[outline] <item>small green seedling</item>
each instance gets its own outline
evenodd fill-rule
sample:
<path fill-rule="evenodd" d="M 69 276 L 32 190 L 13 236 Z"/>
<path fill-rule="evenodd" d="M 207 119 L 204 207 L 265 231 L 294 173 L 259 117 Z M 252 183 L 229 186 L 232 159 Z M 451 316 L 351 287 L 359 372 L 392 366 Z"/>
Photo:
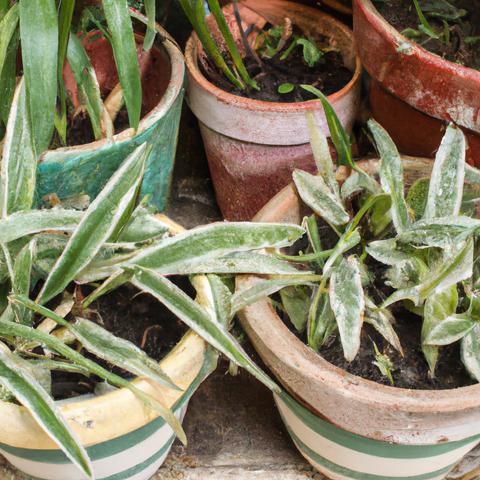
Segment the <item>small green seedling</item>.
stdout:
<path fill-rule="evenodd" d="M 391 371 L 393 364 L 390 359 L 387 355 L 381 354 L 376 344 L 372 341 L 376 355 L 376 361 L 372 363 L 377 366 L 382 374 L 388 377 L 392 385 L 394 385 L 394 383 Z"/>

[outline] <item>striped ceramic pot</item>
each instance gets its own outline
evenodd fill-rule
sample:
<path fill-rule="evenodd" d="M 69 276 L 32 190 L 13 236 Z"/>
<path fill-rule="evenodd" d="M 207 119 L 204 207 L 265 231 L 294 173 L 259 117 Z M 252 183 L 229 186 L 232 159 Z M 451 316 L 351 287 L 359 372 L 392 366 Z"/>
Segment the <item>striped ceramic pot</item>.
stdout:
<path fill-rule="evenodd" d="M 123 388 L 98 397 L 80 397 L 74 401 L 59 402 L 63 414 L 82 441 L 92 462 L 95 480 L 147 480 L 153 475 L 166 458 L 175 436 L 169 425 L 128 390 Z M 74 465 L 38 425 L 24 407 L 10 403 L 0 402 L 0 415 L 2 427 L 0 431 L 0 451 L 17 469 L 38 480 L 87 480 L 86 476 Z M 167 405 L 172 408 L 178 418 L 182 420 L 189 399 L 202 380 L 216 367 L 216 356 L 211 348 L 194 331 L 189 331 L 166 358 L 161 363 L 162 370 L 184 391 L 179 392 L 171 390 L 143 379 L 134 380 L 136 387 L 154 396 L 162 395 Z"/>
<path fill-rule="evenodd" d="M 284 392 L 276 396 L 277 405 L 291 435 L 301 453 L 319 470 L 333 480 L 441 480 L 472 449 L 480 442 L 480 384 L 451 390 L 410 390 L 381 385 L 350 374 L 330 364 L 295 336 L 280 319 L 268 297 L 238 312 L 239 319 L 263 360 L 295 400 Z M 307 212 L 292 184 L 284 189 L 259 212 L 254 221 L 277 221 L 299 222 Z M 258 277 L 244 275 L 237 277 L 237 284 L 243 288 L 262 280 Z M 418 170 L 424 170 L 429 164 L 421 161 Z"/>

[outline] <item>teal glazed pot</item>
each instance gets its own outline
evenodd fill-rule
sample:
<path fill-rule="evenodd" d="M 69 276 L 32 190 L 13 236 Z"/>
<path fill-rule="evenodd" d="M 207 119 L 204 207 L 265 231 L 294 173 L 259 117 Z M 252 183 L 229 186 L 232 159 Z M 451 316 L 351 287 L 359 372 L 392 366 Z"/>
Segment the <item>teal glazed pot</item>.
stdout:
<path fill-rule="evenodd" d="M 114 136 L 110 141 L 106 139 L 83 145 L 49 150 L 41 155 L 38 162 L 36 186 L 36 198 L 37 202 L 47 195 L 56 193 L 61 200 L 74 195 L 83 194 L 89 195 L 91 200 L 95 198 L 124 160 L 138 146 L 145 141 L 153 147 L 147 160 L 141 193 L 142 198 L 150 194 L 149 203 L 156 206 L 159 211 L 165 211 L 171 182 L 184 89 L 185 65 L 181 51 L 162 28 L 157 25 L 157 29 L 162 45 L 154 55 L 155 72 L 146 74 L 146 79 L 153 77 L 159 79 L 153 84 L 154 92 L 148 91 L 143 87 L 144 94 L 150 101 L 153 96 L 160 100 L 154 103 L 153 109 L 147 111 L 140 122 L 137 134 L 130 128 Z"/>

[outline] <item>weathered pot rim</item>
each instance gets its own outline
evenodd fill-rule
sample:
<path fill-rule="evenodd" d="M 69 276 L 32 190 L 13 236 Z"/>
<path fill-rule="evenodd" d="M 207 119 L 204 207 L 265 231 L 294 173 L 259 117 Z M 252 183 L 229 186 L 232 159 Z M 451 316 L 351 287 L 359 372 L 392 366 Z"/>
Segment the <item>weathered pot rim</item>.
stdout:
<path fill-rule="evenodd" d="M 382 385 L 348 373 L 329 363 L 294 335 L 285 325 L 276 313 L 268 300 L 264 298 L 263 302 L 268 302 L 269 306 L 262 304 L 263 326 L 264 331 L 274 329 L 279 332 L 282 343 L 278 337 L 276 342 L 270 342 L 257 331 L 256 333 L 267 347 L 283 362 L 289 365 L 292 369 L 301 372 L 305 366 L 305 376 L 309 377 L 314 381 L 320 381 L 341 390 L 344 396 L 352 398 L 361 403 L 373 403 L 380 409 L 403 411 L 407 410 L 417 412 L 451 412 L 459 410 L 459 406 L 465 410 L 480 407 L 480 384 L 448 390 L 414 390 Z M 278 216 L 275 220 L 269 212 L 271 204 L 278 210 L 285 212 L 282 208 L 283 203 L 290 210 L 297 208 L 301 201 L 293 183 L 286 187 L 280 192 L 256 215 L 252 221 L 264 221 L 263 218 L 268 218 L 268 221 L 279 221 Z M 255 277 L 245 275 L 239 279 L 245 283 L 249 277 L 251 281 Z M 245 308 L 245 314 L 241 316 L 248 322 L 248 314 Z"/>
<path fill-rule="evenodd" d="M 140 428 L 159 416 L 157 413 L 148 407 L 127 388 L 120 388 L 100 396 L 77 397 L 78 401 L 73 400 L 56 402 L 61 406 L 61 411 L 79 437 L 85 447 L 110 440 Z M 142 378 L 132 380 L 137 388 L 153 396 L 160 396 L 170 408 L 181 402 L 183 396 L 202 368 L 208 343 L 190 329 L 160 363 L 161 368 L 183 391 L 176 391 Z M 0 401 L 0 417 L 2 421 L 2 429 L 0 429 L 0 442 L 13 447 L 26 448 L 42 450 L 59 449 L 58 445 L 42 430 L 25 407 L 11 403 Z M 172 232 L 179 233 L 186 230 L 165 216 L 160 214 L 156 216 L 167 225 Z M 209 282 L 202 282 L 200 288 L 208 295 Z M 85 423 L 91 422 L 96 428 L 86 428 L 78 419 L 84 419 Z"/>
<path fill-rule="evenodd" d="M 132 140 L 137 135 L 149 128 L 162 118 L 175 102 L 182 91 L 184 83 L 185 73 L 185 64 L 183 55 L 179 48 L 164 29 L 156 23 L 157 35 L 162 35 L 161 41 L 170 60 L 171 66 L 171 74 L 169 83 L 165 92 L 157 106 L 141 119 L 136 134 L 132 128 L 127 129 L 118 134 L 113 136 L 111 142 L 107 139 L 103 139 L 86 144 L 69 147 L 61 147 L 54 150 L 48 150 L 41 155 L 39 159 L 39 164 L 47 157 L 54 156 L 57 152 L 63 155 L 67 152 L 73 155 L 77 152 L 96 150 L 101 148 L 109 144 L 116 144 Z"/>
<path fill-rule="evenodd" d="M 309 102 L 287 103 L 268 102 L 241 97 L 227 92 L 209 82 L 199 70 L 197 53 L 199 46 L 198 37 L 193 32 L 185 48 L 185 56 L 188 73 L 187 101 L 193 112 L 203 124 L 223 135 L 240 140 L 261 144 L 276 145 L 297 145 L 309 143 L 305 115 L 306 110 L 312 110 L 317 123 L 328 136 L 328 128 L 321 102 Z M 361 75 L 361 65 L 359 57 L 355 53 L 353 45 L 353 33 L 347 26 L 325 13 L 309 7 L 291 2 L 282 2 L 286 8 L 293 8 L 305 17 L 325 20 L 324 24 L 332 25 L 336 31 L 341 32 L 342 42 L 350 44 L 352 49 L 346 56 L 350 56 L 350 61 L 354 74 L 349 83 L 342 89 L 327 98 L 335 109 L 345 129 L 350 132 L 359 102 Z M 242 3 L 256 13 L 256 9 L 248 7 L 248 1 Z M 236 123 L 233 119 L 239 117 L 240 121 Z"/>

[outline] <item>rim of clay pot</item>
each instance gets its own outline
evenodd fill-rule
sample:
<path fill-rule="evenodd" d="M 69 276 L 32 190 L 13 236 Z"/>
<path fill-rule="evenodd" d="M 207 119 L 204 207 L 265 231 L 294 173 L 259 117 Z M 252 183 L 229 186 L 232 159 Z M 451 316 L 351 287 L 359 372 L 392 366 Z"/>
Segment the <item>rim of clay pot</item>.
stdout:
<path fill-rule="evenodd" d="M 323 0 L 322 3 L 340 12 L 348 15 L 352 15 L 353 13 L 353 9 L 348 7 L 344 5 L 340 2 L 336 0 Z"/>
<path fill-rule="evenodd" d="M 289 145 L 303 144 L 309 142 L 304 111 L 313 110 L 318 123 L 326 133 L 329 132 L 320 101 L 316 102 L 281 103 L 260 101 L 239 96 L 229 93 L 209 82 L 200 71 L 198 64 L 198 51 L 200 43 L 196 34 L 193 32 L 187 43 L 185 51 L 185 59 L 188 71 L 187 99 L 191 109 L 200 121 L 217 132 L 241 140 L 264 144 Z M 359 101 L 361 74 L 360 58 L 355 53 L 353 43 L 353 32 L 344 24 L 330 15 L 313 8 L 292 2 L 277 0 L 262 2 L 255 0 L 246 0 L 242 5 L 265 18 L 272 23 L 277 23 L 274 10 L 280 8 L 288 13 L 294 24 L 302 22 L 301 27 L 315 29 L 328 36 L 334 36 L 339 39 L 345 64 L 353 73 L 353 77 L 347 85 L 337 92 L 327 97 L 344 124 L 346 115 L 341 111 L 344 104 L 352 100 L 348 98 L 358 94 L 358 101 L 354 109 L 354 114 Z M 245 116 L 240 127 L 233 120 L 236 114 Z M 299 133 L 292 121 L 297 116 L 302 123 Z M 217 115 L 211 109 L 225 109 L 221 114 Z M 347 128 L 348 131 L 353 124 L 353 117 Z M 297 18 L 292 18 L 295 11 Z M 278 113 L 287 115 L 281 117 Z"/>
<path fill-rule="evenodd" d="M 170 36 L 160 25 L 156 24 L 156 30 L 162 44 L 169 58 L 171 66 L 171 76 L 166 90 L 160 101 L 153 110 L 152 110 L 140 120 L 136 135 L 133 128 L 128 128 L 120 133 L 113 136 L 111 142 L 107 139 L 103 139 L 86 144 L 67 147 L 61 147 L 54 150 L 48 150 L 41 155 L 39 162 L 41 162 L 45 156 L 50 155 L 54 152 L 65 153 L 63 152 L 87 151 L 99 149 L 105 145 L 118 143 L 130 140 L 150 127 L 161 118 L 162 118 L 174 103 L 182 91 L 185 74 L 185 63 L 182 53 L 179 48 Z"/>
<path fill-rule="evenodd" d="M 480 107 L 480 72 L 443 59 L 411 41 L 401 34 L 382 17 L 374 6 L 371 0 L 353 0 L 354 18 L 354 32 L 357 51 L 366 70 L 387 90 L 410 105 L 427 114 L 440 119 L 453 122 L 480 133 L 480 123 L 477 118 Z"/>
<path fill-rule="evenodd" d="M 341 396 L 363 404 L 369 404 L 373 402 L 378 409 L 396 416 L 400 412 L 431 413 L 447 413 L 462 410 L 467 411 L 480 408 L 480 384 L 449 390 L 414 390 L 382 385 L 348 373 L 326 361 L 291 332 L 276 313 L 269 300 L 266 298 L 258 303 L 245 308 L 240 314 L 242 320 L 253 332 L 255 337 L 254 344 L 258 342 L 280 361 L 286 364 L 291 375 L 287 378 L 279 378 L 289 391 L 293 393 L 318 415 L 321 410 L 303 397 L 301 392 L 292 388 L 292 383 L 300 384 L 304 392 L 311 391 L 311 382 L 324 384 L 333 389 L 339 390 Z M 301 221 L 300 214 L 301 200 L 293 183 L 279 192 L 268 204 L 259 211 L 252 221 L 258 222 Z M 243 275 L 239 277 L 239 282 L 244 286 L 255 282 L 256 276 Z M 470 422 L 476 425 L 478 431 L 479 413 Z M 276 367 L 267 361 L 267 365 L 275 371 Z M 254 316 L 259 320 L 250 322 L 249 318 Z M 431 164 L 432 160 L 424 159 L 426 165 Z M 414 424 L 414 417 L 409 420 Z"/>
<path fill-rule="evenodd" d="M 61 408 L 62 413 L 79 437 L 85 447 L 107 441 L 138 429 L 159 416 L 156 412 L 148 407 L 127 388 L 121 388 L 103 395 L 56 402 Z M 138 378 L 131 382 L 139 389 L 155 397 L 164 398 L 166 405 L 170 408 L 179 402 L 201 370 L 208 343 L 190 329 L 180 341 L 160 363 L 161 368 L 182 391 L 173 390 L 146 379 Z M 44 450 L 59 449 L 58 445 L 42 430 L 25 407 L 11 403 L 0 401 L 0 417 L 2 421 L 0 432 L 0 442 L 13 447 Z M 162 214 L 156 216 L 167 225 L 172 233 L 180 233 L 186 230 Z M 207 281 L 199 283 L 200 293 L 208 295 L 210 286 Z M 96 428 L 85 428 L 85 422 L 92 422 Z M 118 414 L 111 414 L 116 410 Z"/>

